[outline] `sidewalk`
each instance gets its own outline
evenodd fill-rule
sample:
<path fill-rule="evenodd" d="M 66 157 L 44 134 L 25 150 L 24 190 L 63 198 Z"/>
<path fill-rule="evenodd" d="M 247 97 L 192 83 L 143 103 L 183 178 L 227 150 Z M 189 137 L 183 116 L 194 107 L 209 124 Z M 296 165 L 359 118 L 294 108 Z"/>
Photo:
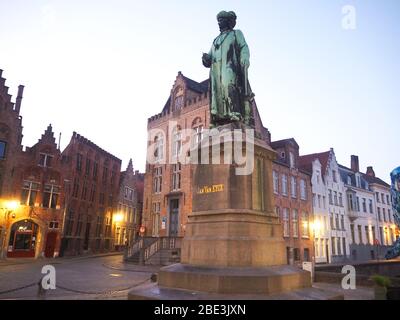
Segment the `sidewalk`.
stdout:
<path fill-rule="evenodd" d="M 111 252 L 109 253 L 95 254 L 89 255 L 71 256 L 67 257 L 47 258 L 41 258 L 43 257 L 35 258 L 8 258 L 0 260 L 0 268 L 4 266 L 20 265 L 25 264 L 47 263 L 46 262 L 53 264 L 59 264 L 70 261 L 74 261 L 95 258 L 123 255 L 123 252 Z"/>

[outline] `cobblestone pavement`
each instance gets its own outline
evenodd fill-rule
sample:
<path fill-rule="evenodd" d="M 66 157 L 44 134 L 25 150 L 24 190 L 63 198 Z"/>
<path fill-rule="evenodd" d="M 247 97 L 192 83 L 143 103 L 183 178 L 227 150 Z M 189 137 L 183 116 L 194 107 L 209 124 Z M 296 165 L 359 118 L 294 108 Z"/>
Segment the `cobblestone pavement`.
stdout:
<path fill-rule="evenodd" d="M 34 300 L 41 299 L 52 300 L 56 299 L 61 300 L 123 300 L 127 299 L 128 292 L 133 288 L 150 282 L 151 275 L 158 272 L 159 266 L 141 266 L 124 263 L 122 255 L 114 255 L 112 256 L 84 257 L 69 259 L 37 260 L 23 259 L 9 260 L 0 262 L 0 299 L 27 299 Z M 373 288 L 359 287 L 355 290 L 343 290 L 337 285 L 322 283 L 315 283 L 312 287 L 322 290 L 344 294 L 345 300 L 370 300 L 374 298 Z M 48 290 L 44 296 L 38 296 L 38 283 L 42 276 L 41 272 L 43 265 L 53 265 L 56 270 L 56 280 L 57 290 Z M 15 289 L 26 287 L 17 291 L 5 292 Z"/>
<path fill-rule="evenodd" d="M 0 263 L 0 299 L 67 299 L 71 300 L 80 299 L 126 299 L 129 290 L 139 284 L 143 284 L 150 280 L 151 275 L 158 271 L 158 267 L 137 266 L 130 264 L 126 264 L 122 262 L 122 255 L 114 255 L 112 256 L 89 257 L 72 259 L 9 261 Z M 56 290 L 48 290 L 44 296 L 38 296 L 38 284 L 42 276 L 41 272 L 43 265 L 53 265 L 56 270 Z M 5 292 L 23 287 L 27 287 L 16 291 Z"/>

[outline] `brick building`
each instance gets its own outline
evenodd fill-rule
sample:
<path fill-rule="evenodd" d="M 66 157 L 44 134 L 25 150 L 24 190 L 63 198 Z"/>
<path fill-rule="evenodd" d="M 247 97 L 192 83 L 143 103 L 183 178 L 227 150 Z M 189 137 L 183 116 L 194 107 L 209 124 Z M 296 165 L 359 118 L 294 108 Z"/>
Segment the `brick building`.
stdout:
<path fill-rule="evenodd" d="M 143 200 L 143 190 L 144 174 L 139 173 L 139 171 L 134 171 L 132 161 L 130 159 L 127 169 L 121 173 L 119 187 L 117 215 L 117 219 L 115 227 L 115 240 L 114 245 L 119 249 L 131 244 L 135 241 L 141 224 Z"/>
<path fill-rule="evenodd" d="M 64 231 L 61 251 L 61 255 L 75 255 L 113 250 L 113 216 L 118 201 L 121 160 L 101 148 L 86 138 L 74 132 L 70 142 L 61 155 L 67 184 L 66 191 Z"/>
<path fill-rule="evenodd" d="M 148 129 L 149 133 L 148 144 L 150 155 L 154 159 L 154 163 L 147 163 L 145 176 L 144 189 L 143 223 L 146 228 L 146 236 L 162 236 L 179 237 L 184 236 L 188 213 L 192 213 L 192 185 L 193 165 L 180 163 L 174 159 L 182 155 L 189 155 L 190 147 L 202 140 L 204 130 L 209 128 L 210 117 L 209 110 L 209 81 L 197 82 L 186 77 L 179 72 L 162 112 L 148 119 Z M 270 143 L 270 134 L 261 121 L 256 104 L 254 102 L 253 109 L 256 130 L 261 138 Z"/>
<path fill-rule="evenodd" d="M 11 97 L 8 93 L 8 89 L 5 85 L 5 79 L 1 77 L 2 70 L 0 72 L 0 209 L 0 251 L 1 257 L 36 257 L 40 256 L 53 257 L 58 255 L 60 244 L 60 230 L 62 222 L 63 180 L 60 157 L 60 152 L 57 147 L 51 125 L 47 129 L 37 143 L 31 147 L 22 148 L 22 119 L 20 112 L 23 91 L 24 87 L 20 85 L 15 105 L 11 101 Z"/>
<path fill-rule="evenodd" d="M 314 256 L 313 243 L 313 231 L 311 227 L 313 219 L 312 201 L 311 192 L 311 175 L 307 172 L 299 168 L 299 147 L 294 138 L 271 142 L 271 146 L 277 153 L 277 158 L 273 163 L 273 187 L 276 213 L 279 215 L 283 230 L 283 236 L 286 242 L 287 256 L 288 264 L 300 263 L 304 261 L 313 261 Z"/>
<path fill-rule="evenodd" d="M 8 243 L 6 238 L 9 226 L 10 218 L 12 215 L 10 204 L 12 192 L 11 186 L 9 183 L 14 165 L 15 159 L 13 156 L 19 154 L 22 150 L 22 117 L 20 116 L 20 112 L 23 90 L 24 86 L 19 86 L 19 88 L 16 103 L 11 102 L 12 97 L 8 92 L 8 88 L 5 84 L 6 80 L 2 76 L 3 71 L 0 69 L 0 258 L 5 256 Z"/>

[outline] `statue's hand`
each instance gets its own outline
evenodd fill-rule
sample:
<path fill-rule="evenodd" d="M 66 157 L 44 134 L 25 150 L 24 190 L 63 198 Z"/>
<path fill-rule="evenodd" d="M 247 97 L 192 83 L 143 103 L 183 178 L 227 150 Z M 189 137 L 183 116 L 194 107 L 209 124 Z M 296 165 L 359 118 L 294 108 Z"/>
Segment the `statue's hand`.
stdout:
<path fill-rule="evenodd" d="M 206 53 L 203 53 L 202 60 L 203 64 L 206 68 L 210 68 L 212 63 L 212 60 L 210 55 Z"/>

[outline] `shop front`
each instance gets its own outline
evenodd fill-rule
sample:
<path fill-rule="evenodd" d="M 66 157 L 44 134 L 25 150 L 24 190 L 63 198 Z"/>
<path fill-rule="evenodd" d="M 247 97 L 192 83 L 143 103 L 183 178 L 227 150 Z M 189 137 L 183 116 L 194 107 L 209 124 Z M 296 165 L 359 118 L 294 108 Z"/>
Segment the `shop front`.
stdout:
<path fill-rule="evenodd" d="M 10 236 L 7 251 L 7 257 L 12 258 L 35 258 L 39 228 L 39 226 L 31 220 L 22 220 L 13 224 L 11 228 Z"/>

